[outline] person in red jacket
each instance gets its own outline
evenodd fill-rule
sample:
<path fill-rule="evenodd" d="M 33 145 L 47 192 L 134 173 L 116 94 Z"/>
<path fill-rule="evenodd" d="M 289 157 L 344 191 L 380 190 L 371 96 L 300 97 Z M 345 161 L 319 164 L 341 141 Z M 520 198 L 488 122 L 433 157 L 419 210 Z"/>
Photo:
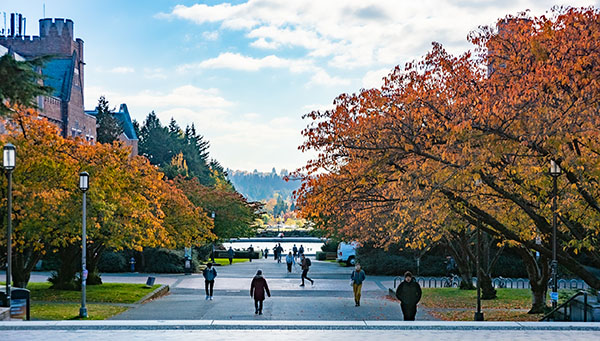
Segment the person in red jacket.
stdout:
<path fill-rule="evenodd" d="M 255 305 L 255 314 L 262 315 L 263 303 L 265 296 L 265 291 L 267 295 L 270 298 L 270 293 L 266 279 L 262 276 L 262 270 L 259 269 L 251 282 L 250 295 L 254 299 Z"/>

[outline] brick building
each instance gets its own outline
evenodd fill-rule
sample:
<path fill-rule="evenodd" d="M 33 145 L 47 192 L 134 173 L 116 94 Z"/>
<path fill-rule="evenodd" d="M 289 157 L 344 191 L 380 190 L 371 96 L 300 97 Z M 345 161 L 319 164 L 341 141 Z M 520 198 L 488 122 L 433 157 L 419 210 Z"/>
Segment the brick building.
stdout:
<path fill-rule="evenodd" d="M 43 82 L 54 89 L 51 95 L 38 99 L 38 105 L 40 109 L 40 115 L 45 117 L 50 121 L 58 125 L 61 129 L 63 136 L 68 137 L 80 136 L 89 141 L 96 141 L 96 118 L 84 112 L 84 75 L 83 40 L 78 38 L 74 40 L 73 21 L 68 19 L 39 19 L 39 36 L 23 36 L 11 34 L 7 36 L 0 36 L 0 44 L 8 49 L 9 53 L 15 53 L 27 59 L 49 55 L 53 57 L 44 66 L 40 72 L 46 77 Z"/>

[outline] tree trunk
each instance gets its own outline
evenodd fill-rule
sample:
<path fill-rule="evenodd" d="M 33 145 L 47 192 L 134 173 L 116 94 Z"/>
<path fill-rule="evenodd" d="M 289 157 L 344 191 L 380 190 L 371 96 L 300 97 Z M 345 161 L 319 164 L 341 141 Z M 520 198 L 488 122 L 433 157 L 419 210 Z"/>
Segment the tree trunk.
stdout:
<path fill-rule="evenodd" d="M 539 262 L 536 260 L 535 253 L 521 246 L 516 248 L 517 252 L 521 257 L 525 265 L 529 277 L 532 294 L 532 307 L 528 313 L 533 314 L 543 313 L 546 307 L 546 298 L 548 286 L 548 281 L 550 277 L 549 262 L 548 258 L 542 255 L 540 258 Z"/>
<path fill-rule="evenodd" d="M 26 249 L 24 253 L 16 252 L 13 253 L 13 259 L 12 276 L 13 286 L 20 288 L 26 288 L 28 283 L 30 279 L 31 273 L 33 269 L 37 263 L 42 257 L 41 251 L 34 251 L 30 249 Z"/>
<path fill-rule="evenodd" d="M 58 271 L 52 275 L 49 280 L 52 284 L 52 289 L 67 290 L 78 290 L 81 285 L 76 279 L 76 275 L 80 268 L 81 262 L 79 261 L 81 254 L 79 245 L 69 245 L 69 246 L 61 248 L 58 253 L 61 262 Z"/>
<path fill-rule="evenodd" d="M 495 299 L 497 297 L 497 293 L 494 287 L 493 286 L 492 280 L 489 274 L 489 273 L 483 271 L 483 270 L 484 269 L 480 270 L 481 278 L 480 276 L 481 297 L 484 301 L 485 300 Z"/>
<path fill-rule="evenodd" d="M 464 231 L 456 233 L 452 233 L 452 235 L 446 238 L 448 249 L 452 256 L 455 260 L 461 280 L 460 289 L 470 290 L 475 288 L 472 283 L 472 260 L 469 256 L 469 239 Z"/>
<path fill-rule="evenodd" d="M 104 246 L 95 244 L 94 243 L 95 247 L 89 247 L 88 250 L 90 251 L 87 258 L 87 262 L 88 276 L 86 284 L 89 285 L 98 285 L 102 284 L 102 280 L 97 268 L 98 263 L 102 253 L 105 250 Z"/>

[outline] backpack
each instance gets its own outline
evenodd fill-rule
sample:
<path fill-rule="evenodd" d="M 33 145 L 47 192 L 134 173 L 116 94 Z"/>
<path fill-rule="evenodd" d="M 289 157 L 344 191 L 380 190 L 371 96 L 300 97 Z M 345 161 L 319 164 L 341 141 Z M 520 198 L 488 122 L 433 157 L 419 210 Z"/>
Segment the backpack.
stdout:
<path fill-rule="evenodd" d="M 311 260 L 308 258 L 304 259 L 306 260 L 306 264 L 307 266 L 311 266 L 312 264 L 311 265 Z"/>

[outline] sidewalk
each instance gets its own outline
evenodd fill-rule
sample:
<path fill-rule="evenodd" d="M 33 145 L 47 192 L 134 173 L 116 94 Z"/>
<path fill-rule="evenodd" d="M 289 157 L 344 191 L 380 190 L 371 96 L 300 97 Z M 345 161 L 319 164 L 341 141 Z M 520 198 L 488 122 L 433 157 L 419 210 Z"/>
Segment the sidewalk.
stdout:
<path fill-rule="evenodd" d="M 247 321 L 198 320 L 200 321 L 68 321 L 46 322 L 0 322 L 0 334 L 3 340 L 26 340 L 33 341 L 62 340 L 92 340 L 96 341 L 111 340 L 197 340 L 201 339 L 220 340 L 291 339 L 295 341 L 336 340 L 352 341 L 417 339 L 422 340 L 525 340 L 532 341 L 553 339 L 575 341 L 588 341 L 600 338 L 600 323 L 557 323 L 479 322 L 419 322 L 345 321 Z"/>

